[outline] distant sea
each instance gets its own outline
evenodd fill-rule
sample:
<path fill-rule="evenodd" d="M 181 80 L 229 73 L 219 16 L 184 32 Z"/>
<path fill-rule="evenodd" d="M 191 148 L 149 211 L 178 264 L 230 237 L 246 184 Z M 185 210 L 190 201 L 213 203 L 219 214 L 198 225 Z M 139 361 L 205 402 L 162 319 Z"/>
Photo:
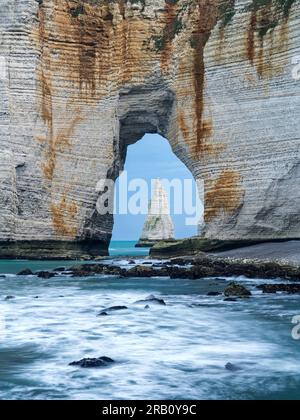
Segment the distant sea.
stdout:
<path fill-rule="evenodd" d="M 51 270 L 60 267 L 71 267 L 76 263 L 73 261 L 39 261 L 17 260 L 0 260 L 0 274 L 15 274 L 24 269 L 29 267 L 32 271 L 45 270 Z M 149 256 L 149 248 L 134 248 L 138 241 L 112 241 L 109 250 L 110 256 L 115 258 L 120 257 L 127 257 L 131 258 Z"/>
<path fill-rule="evenodd" d="M 134 248 L 138 241 L 112 241 L 110 247 L 110 255 L 114 257 L 123 256 L 137 257 L 140 256 L 148 256 L 149 254 L 149 248 Z"/>

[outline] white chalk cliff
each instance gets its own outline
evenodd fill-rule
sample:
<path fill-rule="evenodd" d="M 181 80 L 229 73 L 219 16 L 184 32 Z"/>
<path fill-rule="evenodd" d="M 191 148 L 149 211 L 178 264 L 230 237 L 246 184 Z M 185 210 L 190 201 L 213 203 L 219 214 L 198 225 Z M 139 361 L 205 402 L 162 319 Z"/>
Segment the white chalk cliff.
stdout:
<path fill-rule="evenodd" d="M 153 243 L 161 241 L 170 241 L 175 239 L 175 231 L 174 224 L 170 215 L 170 209 L 168 197 L 166 191 L 163 186 L 160 180 L 156 180 L 155 187 L 152 199 L 150 203 L 148 216 L 146 220 L 140 242 L 142 244 Z"/>

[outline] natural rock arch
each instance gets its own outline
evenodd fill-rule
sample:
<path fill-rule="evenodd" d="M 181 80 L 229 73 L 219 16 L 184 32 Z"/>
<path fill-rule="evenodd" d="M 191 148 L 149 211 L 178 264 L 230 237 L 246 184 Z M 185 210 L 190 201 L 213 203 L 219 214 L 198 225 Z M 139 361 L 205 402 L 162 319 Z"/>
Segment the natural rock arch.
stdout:
<path fill-rule="evenodd" d="M 94 209 L 99 195 L 95 189 L 98 180 L 106 176 L 116 177 L 124 162 L 126 145 L 135 141 L 146 132 L 157 132 L 168 138 L 175 154 L 185 163 L 196 179 L 205 179 L 206 237 L 216 239 L 278 239 L 299 237 L 299 147 L 300 83 L 291 77 L 291 63 L 293 56 L 300 55 L 299 38 L 299 1 L 281 1 L 255 2 L 251 0 L 179 0 L 175 2 L 167 0 L 133 2 L 128 0 L 70 1 L 63 0 L 21 1 L 8 0 L 2 8 L 0 55 L 6 59 L 8 77 L 0 81 L 2 111 L 0 129 L 0 176 L 1 182 L 0 195 L 4 206 L 0 210 L 0 256 L 76 257 L 106 253 L 112 229 L 112 217 L 99 217 Z"/>

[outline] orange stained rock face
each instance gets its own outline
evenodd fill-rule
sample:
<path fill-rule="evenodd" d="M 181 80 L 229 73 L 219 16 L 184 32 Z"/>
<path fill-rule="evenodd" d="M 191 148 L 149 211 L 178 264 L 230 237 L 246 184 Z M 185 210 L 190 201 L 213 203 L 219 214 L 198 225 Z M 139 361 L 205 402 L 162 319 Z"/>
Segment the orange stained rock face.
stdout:
<path fill-rule="evenodd" d="M 213 31 L 219 25 L 221 44 L 226 43 L 224 12 L 233 11 L 235 6 L 235 0 L 165 0 L 162 7 L 155 10 L 155 18 L 145 17 L 145 14 L 131 8 L 132 4 L 123 0 L 111 1 L 45 0 L 39 4 L 38 22 L 32 36 L 40 54 L 40 62 L 37 72 L 39 87 L 39 107 L 46 134 L 44 141 L 36 136 L 44 150 L 45 158 L 42 164 L 42 172 L 46 181 L 51 183 L 63 165 L 59 165 L 59 160 L 67 157 L 72 147 L 77 127 L 84 122 L 84 115 L 98 105 L 100 100 L 117 94 L 123 85 L 143 85 L 151 74 L 160 67 L 162 77 L 174 92 L 177 100 L 177 124 L 194 160 L 215 159 L 227 144 L 217 142 L 213 111 L 208 114 L 205 99 L 205 49 Z M 272 65 L 272 48 L 287 48 L 288 16 L 281 20 L 274 31 L 260 32 L 261 27 L 271 28 L 274 17 L 273 0 L 262 0 L 262 6 L 248 11 L 249 25 L 245 29 L 246 46 L 241 53 L 256 67 L 259 77 L 270 77 L 280 68 Z M 229 169 L 209 187 L 207 219 L 215 218 L 220 208 L 229 212 L 240 204 L 239 175 Z M 61 225 L 58 210 L 66 211 L 63 206 L 57 205 L 53 209 L 55 227 Z M 64 128 L 60 115 L 67 115 Z M 70 107 L 74 112 L 67 112 Z M 225 198 L 227 193 L 228 197 L 227 204 Z"/>
<path fill-rule="evenodd" d="M 162 49 L 161 56 L 161 68 L 163 73 L 166 73 L 169 69 L 170 61 L 172 53 L 172 43 L 176 34 L 176 24 L 178 24 L 177 15 L 178 9 L 178 5 L 174 2 L 170 1 L 170 2 L 166 1 L 164 13 L 164 23 L 163 34 L 161 40 L 162 46 L 161 44 Z"/>
<path fill-rule="evenodd" d="M 51 204 L 51 210 L 53 221 L 53 225 L 55 230 L 58 235 L 74 237 L 76 236 L 78 230 L 76 220 L 77 215 L 79 210 L 77 204 L 73 201 L 68 201 L 65 195 L 64 195 L 59 203 Z"/>
<path fill-rule="evenodd" d="M 274 56 L 286 51 L 289 43 L 288 35 L 289 15 L 290 10 L 286 7 L 280 8 L 280 5 L 284 5 L 284 2 L 277 2 L 273 0 L 263 0 L 260 2 L 254 2 L 250 7 L 250 18 L 246 40 L 246 52 L 247 58 L 255 68 L 259 77 L 268 79 L 281 74 L 284 70 L 284 63 L 274 61 Z M 290 1 L 290 7 L 294 1 Z"/>
<path fill-rule="evenodd" d="M 120 0 L 116 3 L 102 1 L 97 5 L 75 1 L 59 0 L 41 2 L 39 7 L 38 24 L 33 33 L 33 39 L 40 51 L 40 64 L 37 70 L 37 75 L 40 91 L 40 115 L 47 128 L 45 160 L 42 164 L 42 169 L 46 179 L 52 181 L 57 165 L 58 154 L 64 151 L 69 151 L 72 144 L 72 136 L 75 132 L 77 126 L 83 119 L 77 115 L 82 115 L 81 110 L 98 103 L 101 98 L 111 95 L 127 82 L 142 83 L 146 74 L 152 70 L 149 61 L 154 53 L 145 48 L 144 42 L 149 36 L 148 32 L 149 22 L 141 19 L 125 19 L 125 2 Z M 69 121 L 68 110 L 71 106 L 76 109 L 77 116 Z M 57 117 L 66 114 L 66 127 L 61 129 L 61 123 Z"/>
<path fill-rule="evenodd" d="M 59 153 L 63 154 L 67 149 L 71 149 L 72 145 L 71 140 L 73 135 L 76 128 L 83 120 L 79 113 L 70 119 L 72 120 L 66 124 L 66 127 L 59 129 L 57 133 L 52 132 L 48 140 L 48 149 L 46 155 L 46 159 L 42 166 L 44 176 L 47 180 L 52 181 L 56 167 Z"/>
<path fill-rule="evenodd" d="M 234 213 L 241 205 L 244 192 L 242 185 L 242 180 L 240 174 L 232 170 L 224 170 L 216 180 L 210 180 L 206 182 L 205 201 L 205 221 L 207 222 L 211 221 L 222 212 L 229 215 Z"/>
<path fill-rule="evenodd" d="M 204 121 L 204 98 L 205 76 L 204 49 L 212 31 L 218 22 L 219 16 L 218 2 L 214 2 L 202 0 L 198 2 L 198 5 L 195 18 L 195 24 L 191 40 L 194 51 L 194 67 L 193 71 L 194 75 L 195 107 L 196 140 L 195 149 L 195 157 L 200 159 L 206 148 L 207 140 L 213 132 L 213 125 L 211 121 Z"/>

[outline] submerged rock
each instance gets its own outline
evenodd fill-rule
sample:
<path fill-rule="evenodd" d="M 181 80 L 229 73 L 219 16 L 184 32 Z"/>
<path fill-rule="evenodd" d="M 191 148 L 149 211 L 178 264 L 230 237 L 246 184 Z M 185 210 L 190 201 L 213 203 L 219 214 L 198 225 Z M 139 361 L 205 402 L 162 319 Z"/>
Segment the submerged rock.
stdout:
<path fill-rule="evenodd" d="M 146 278 L 159 276 L 168 275 L 168 273 L 162 269 L 161 270 L 148 266 L 139 265 L 132 268 L 126 272 L 124 274 L 125 277 L 146 277 Z"/>
<path fill-rule="evenodd" d="M 6 296 L 5 301 L 7 301 L 15 299 L 15 296 Z"/>
<path fill-rule="evenodd" d="M 220 292 L 209 292 L 207 295 L 207 296 L 212 297 L 216 297 L 222 295 L 222 293 Z"/>
<path fill-rule="evenodd" d="M 97 275 L 122 275 L 124 271 L 121 267 L 102 264 L 83 264 L 81 265 L 73 266 L 69 271 L 72 276 L 75 277 L 87 277 Z"/>
<path fill-rule="evenodd" d="M 60 267 L 56 268 L 52 271 L 57 272 L 65 272 L 66 270 L 66 268 L 64 267 Z"/>
<path fill-rule="evenodd" d="M 134 303 L 139 304 L 148 304 L 150 303 L 159 305 L 164 306 L 166 306 L 166 304 L 164 300 L 156 297 L 154 295 L 150 295 L 143 300 L 140 300 Z"/>
<path fill-rule="evenodd" d="M 231 297 L 246 298 L 251 296 L 252 294 L 248 289 L 243 286 L 233 282 L 227 287 L 224 293 L 225 296 L 227 297 Z"/>
<path fill-rule="evenodd" d="M 231 372 L 237 372 L 241 370 L 243 370 L 238 366 L 236 365 L 231 363 L 227 363 L 225 367 L 225 369 Z"/>
<path fill-rule="evenodd" d="M 31 270 L 27 268 L 28 269 L 25 269 L 21 271 L 16 275 L 18 276 L 29 276 L 34 275 L 32 271 Z"/>
<path fill-rule="evenodd" d="M 112 306 L 114 307 L 107 308 L 101 311 L 98 315 L 99 316 L 106 316 L 110 313 L 108 312 L 114 312 L 119 311 L 126 310 L 129 308 L 125 306 Z"/>
<path fill-rule="evenodd" d="M 37 273 L 38 278 L 49 279 L 55 277 L 56 275 L 55 273 L 46 271 L 42 271 Z"/>
<path fill-rule="evenodd" d="M 290 294 L 300 294 L 300 284 L 263 284 L 265 285 L 260 285 L 256 287 L 261 290 L 262 290 L 264 294 L 275 294 L 278 292 L 284 292 Z"/>
<path fill-rule="evenodd" d="M 85 358 L 79 361 L 75 361 L 69 364 L 69 366 L 77 366 L 83 368 L 93 368 L 106 367 L 114 363 L 115 363 L 115 361 L 109 357 L 103 356 L 104 357 L 96 358 Z"/>

